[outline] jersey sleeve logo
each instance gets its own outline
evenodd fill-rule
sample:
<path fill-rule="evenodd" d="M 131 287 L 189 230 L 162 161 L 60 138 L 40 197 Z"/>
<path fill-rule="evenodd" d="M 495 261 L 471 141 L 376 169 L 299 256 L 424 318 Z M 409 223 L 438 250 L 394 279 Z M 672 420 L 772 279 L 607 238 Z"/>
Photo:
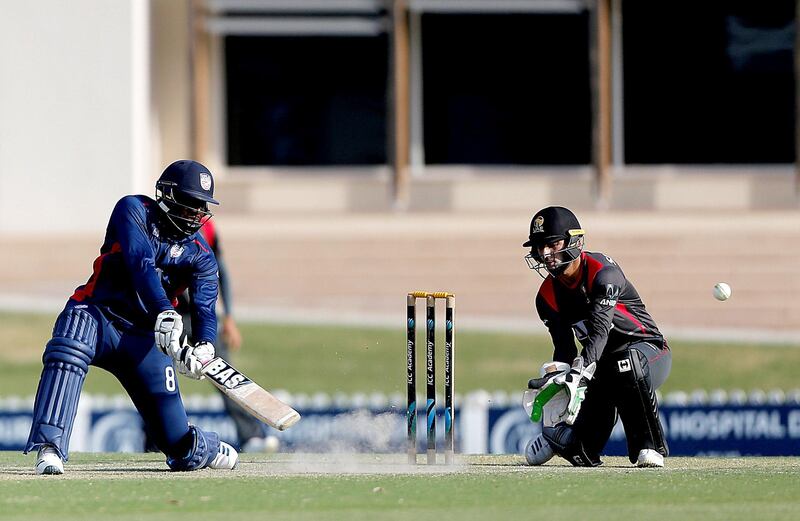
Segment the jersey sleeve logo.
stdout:
<path fill-rule="evenodd" d="M 620 287 L 613 284 L 604 284 L 605 292 L 604 297 L 599 300 L 599 304 L 605 306 L 616 306 L 620 293 Z"/>

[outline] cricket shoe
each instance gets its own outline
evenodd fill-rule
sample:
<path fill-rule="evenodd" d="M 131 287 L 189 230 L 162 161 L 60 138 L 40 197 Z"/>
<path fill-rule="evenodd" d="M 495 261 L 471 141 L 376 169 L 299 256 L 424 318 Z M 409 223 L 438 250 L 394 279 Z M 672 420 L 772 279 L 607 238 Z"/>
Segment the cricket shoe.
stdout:
<path fill-rule="evenodd" d="M 209 463 L 208 467 L 214 469 L 221 469 L 232 470 L 237 466 L 239 457 L 237 451 L 230 445 L 224 442 L 220 442 L 220 445 L 217 454 L 213 460 Z"/>
<path fill-rule="evenodd" d="M 636 462 L 637 467 L 664 467 L 664 456 L 658 452 L 652 449 L 643 449 L 638 453 L 637 464 Z"/>
<path fill-rule="evenodd" d="M 57 450 L 52 445 L 46 444 L 40 447 L 37 454 L 37 460 L 35 470 L 36 474 L 41 475 L 58 475 L 63 474 L 64 470 L 63 466 L 63 462 Z"/>

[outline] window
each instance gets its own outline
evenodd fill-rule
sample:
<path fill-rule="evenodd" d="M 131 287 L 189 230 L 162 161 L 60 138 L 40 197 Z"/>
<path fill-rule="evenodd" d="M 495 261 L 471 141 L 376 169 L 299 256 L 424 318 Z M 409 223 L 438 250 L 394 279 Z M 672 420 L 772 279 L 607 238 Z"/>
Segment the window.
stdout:
<path fill-rule="evenodd" d="M 385 34 L 378 36 L 306 36 L 302 37 L 266 36 L 225 36 L 228 165 L 246 165 L 286 166 L 291 165 L 366 165 L 386 163 L 387 89 L 388 41 Z"/>
<path fill-rule="evenodd" d="M 623 2 L 623 19 L 625 132 L 626 163 L 652 164 L 657 163 L 789 163 L 794 161 L 794 79 L 793 74 L 794 2 L 692 2 L 682 0 L 675 2 Z"/>
<path fill-rule="evenodd" d="M 591 158 L 591 103 L 587 14 L 426 14 L 422 15 L 423 90 L 425 159 L 427 164 L 588 164 Z"/>

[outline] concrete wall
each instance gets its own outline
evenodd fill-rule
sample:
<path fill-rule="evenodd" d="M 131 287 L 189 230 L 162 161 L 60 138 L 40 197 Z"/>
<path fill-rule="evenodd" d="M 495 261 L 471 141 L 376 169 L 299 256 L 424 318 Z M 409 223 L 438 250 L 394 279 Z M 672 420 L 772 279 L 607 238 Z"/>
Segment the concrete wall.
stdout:
<path fill-rule="evenodd" d="M 153 106 L 153 158 L 154 168 L 152 174 L 153 182 L 166 164 L 178 159 L 189 158 L 191 154 L 190 131 L 191 92 L 188 1 L 151 0 L 151 37 L 152 75 L 151 79 Z"/>
<path fill-rule="evenodd" d="M 150 147 L 149 136 L 149 41 L 148 26 L 149 4 L 146 0 L 115 2 L 104 0 L 38 0 L 34 2 L 2 0 L 0 4 L 0 159 L 0 233 L 80 232 L 105 229 L 108 213 L 116 200 L 125 193 L 149 190 Z"/>
<path fill-rule="evenodd" d="M 697 167 L 664 165 L 660 166 L 628 166 L 612 178 L 612 193 L 606 209 L 613 211 L 736 211 L 797 209 L 798 201 L 795 191 L 794 169 L 789 165 L 712 165 Z M 412 177 L 409 188 L 408 212 L 470 212 L 490 215 L 521 211 L 528 212 L 550 204 L 559 204 L 578 210 L 599 209 L 594 194 L 594 176 L 590 166 L 564 167 L 502 167 L 436 166 Z M 392 174 L 387 167 L 330 170 L 326 172 L 321 169 L 274 169 L 247 167 L 228 168 L 227 176 L 218 184 L 221 213 L 253 215 L 282 214 L 392 212 Z"/>

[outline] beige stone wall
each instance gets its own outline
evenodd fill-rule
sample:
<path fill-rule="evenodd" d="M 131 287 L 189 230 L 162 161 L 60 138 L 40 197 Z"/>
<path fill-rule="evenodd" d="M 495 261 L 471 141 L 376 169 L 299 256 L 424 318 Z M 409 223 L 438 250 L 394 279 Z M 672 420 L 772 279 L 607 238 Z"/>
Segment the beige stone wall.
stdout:
<path fill-rule="evenodd" d="M 799 207 L 795 189 L 794 169 L 790 166 L 745 166 L 678 167 L 672 166 L 646 167 L 631 166 L 617 172 L 612 181 L 612 196 L 607 209 L 629 211 L 735 211 L 795 209 Z M 527 211 L 531 208 L 556 203 L 580 210 L 593 210 L 599 208 L 594 195 L 594 179 L 590 167 L 494 167 L 453 166 L 431 168 L 411 178 L 407 211 L 503 213 L 511 211 Z M 260 215 L 275 213 L 299 213 L 325 211 L 342 213 L 391 212 L 393 208 L 391 172 L 387 166 L 356 169 L 307 169 L 231 168 L 219 185 L 220 195 L 225 202 L 224 213 Z"/>
<path fill-rule="evenodd" d="M 187 158 L 191 155 L 190 128 L 191 91 L 188 1 L 151 0 L 152 107 L 154 126 L 153 138 L 155 142 L 153 162 L 155 166 L 152 180 L 154 181 L 163 166 L 177 159 Z"/>
<path fill-rule="evenodd" d="M 541 279 L 524 265 L 522 243 L 526 238 L 532 210 L 523 212 L 369 213 L 291 212 L 257 216 L 219 215 L 218 224 L 232 280 L 238 316 L 256 320 L 392 325 L 402 329 L 406 292 L 419 289 L 456 292 L 458 327 L 540 331 L 541 327 L 532 304 Z M 800 343 L 800 277 L 797 272 L 797 260 L 800 256 L 800 211 L 643 212 L 639 211 L 577 212 L 587 235 L 587 249 L 607 253 L 617 260 L 639 291 L 663 332 L 676 337 L 711 337 L 732 340 L 782 340 Z M 58 309 L 75 287 L 87 279 L 102 238 L 75 235 L 46 242 L 0 237 L 0 246 L 9 267 L 0 271 L 0 308 Z M 712 288 L 715 282 L 726 281 L 733 287 L 733 297 L 724 304 L 713 299 Z"/>

